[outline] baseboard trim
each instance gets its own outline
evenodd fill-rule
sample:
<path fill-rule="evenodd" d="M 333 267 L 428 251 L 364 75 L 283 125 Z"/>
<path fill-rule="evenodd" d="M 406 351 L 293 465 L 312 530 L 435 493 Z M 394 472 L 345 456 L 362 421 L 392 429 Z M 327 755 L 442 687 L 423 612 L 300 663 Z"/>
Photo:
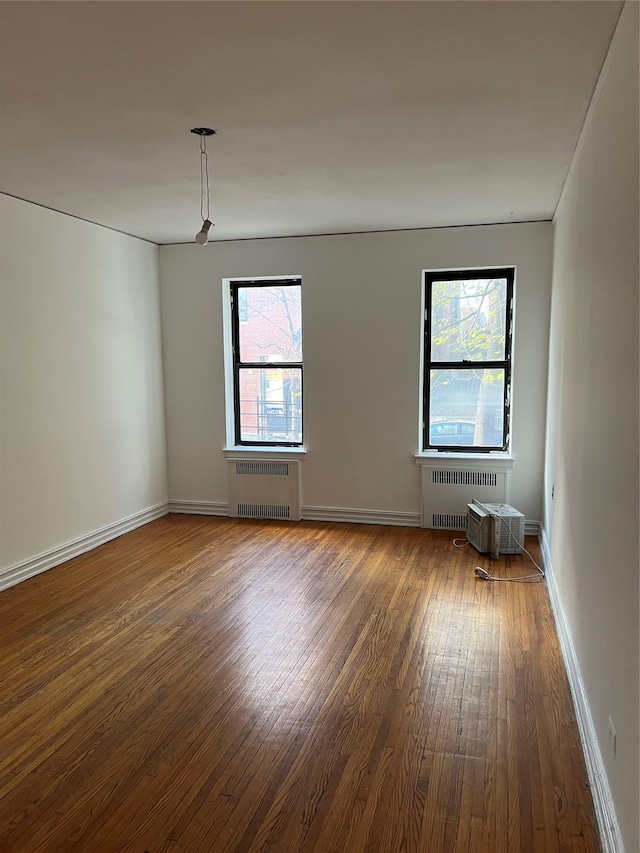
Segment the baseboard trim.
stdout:
<path fill-rule="evenodd" d="M 167 502 L 163 502 L 96 530 L 25 560 L 0 570 L 0 591 L 6 589 L 58 565 L 167 514 L 169 510 Z"/>
<path fill-rule="evenodd" d="M 220 502 L 192 501 L 185 500 L 181 501 L 169 501 L 169 513 L 220 516 L 226 517 L 229 515 L 227 503 Z"/>
<path fill-rule="evenodd" d="M 302 506 L 302 520 L 374 524 L 392 526 L 420 527 L 420 513 L 405 513 L 363 509 L 344 508 L 340 507 Z M 221 516 L 229 517 L 228 504 L 223 502 L 189 501 L 169 501 L 169 512 L 187 514 Z"/>
<path fill-rule="evenodd" d="M 420 527 L 421 518 L 419 513 L 384 511 L 379 510 L 338 507 L 314 506 L 302 506 L 301 520 L 351 523 L 374 524 L 386 526 Z M 169 513 L 205 515 L 229 517 L 228 504 L 223 502 L 180 500 L 169 502 Z M 525 521 L 525 535 L 540 536 L 540 521 Z"/>
<path fill-rule="evenodd" d="M 405 513 L 363 509 L 344 508 L 340 507 L 302 506 L 302 520 L 373 524 L 392 526 L 420 527 L 420 513 Z M 169 501 L 169 513 L 221 516 L 229 517 L 228 504 L 223 502 L 189 501 Z"/>
<path fill-rule="evenodd" d="M 561 597 L 555 579 L 551 558 L 550 544 L 543 527 L 540 538 L 542 557 L 550 600 L 573 699 L 597 821 L 602 845 L 603 853 L 624 853 L 624 847 L 605 768 L 598 742 L 587 696 Z"/>
<path fill-rule="evenodd" d="M 302 506 L 302 520 L 340 522 L 412 527 L 420 527 L 420 513 L 383 511 L 378 510 L 315 506 Z"/>

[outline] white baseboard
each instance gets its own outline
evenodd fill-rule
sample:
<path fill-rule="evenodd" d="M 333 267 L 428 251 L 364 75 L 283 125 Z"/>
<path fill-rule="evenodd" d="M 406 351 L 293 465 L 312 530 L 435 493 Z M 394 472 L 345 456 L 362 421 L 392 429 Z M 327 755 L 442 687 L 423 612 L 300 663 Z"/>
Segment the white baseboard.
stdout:
<path fill-rule="evenodd" d="M 168 506 L 171 513 L 187 514 L 204 515 L 221 516 L 228 517 L 228 503 L 218 502 L 194 501 L 183 500 L 181 501 L 170 501 Z"/>
<path fill-rule="evenodd" d="M 397 526 L 420 527 L 420 513 L 403 513 L 364 509 L 312 506 L 302 506 L 302 520 L 359 523 Z M 169 501 L 169 512 L 177 513 L 220 516 L 228 516 L 228 504 L 221 502 L 191 501 Z"/>
<path fill-rule="evenodd" d="M 145 524 L 167 514 L 169 510 L 166 501 L 124 518 L 30 558 L 0 570 L 0 591 L 8 588 L 58 565 Z"/>
<path fill-rule="evenodd" d="M 598 742 L 586 692 L 565 612 L 555 578 L 552 565 L 549 540 L 543 527 L 541 535 L 541 549 L 547 584 L 558 635 L 573 699 L 598 826 L 603 853 L 624 853 L 624 847 L 605 768 Z"/>
<path fill-rule="evenodd" d="M 395 526 L 420 527 L 420 513 L 384 511 L 367 509 L 359 509 L 336 507 L 310 506 L 302 506 L 302 519 L 313 521 L 343 522 Z"/>
<path fill-rule="evenodd" d="M 302 520 L 368 524 L 392 526 L 420 527 L 420 513 L 384 511 L 380 510 L 317 506 L 302 506 Z M 219 516 L 228 517 L 228 503 L 217 502 L 181 500 L 169 502 L 169 512 L 175 513 Z M 526 535 L 539 536 L 540 532 L 540 521 L 526 521 L 525 528 Z"/>

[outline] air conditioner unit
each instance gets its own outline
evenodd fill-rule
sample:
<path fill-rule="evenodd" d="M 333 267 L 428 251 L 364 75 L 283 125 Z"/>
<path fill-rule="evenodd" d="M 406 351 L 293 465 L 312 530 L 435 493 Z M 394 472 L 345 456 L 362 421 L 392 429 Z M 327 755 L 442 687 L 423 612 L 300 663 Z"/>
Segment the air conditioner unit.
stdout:
<path fill-rule="evenodd" d="M 523 514 L 507 504 L 482 503 L 474 499 L 467 507 L 467 536 L 469 543 L 481 553 L 489 553 L 495 560 L 502 554 L 519 554 L 523 552 L 524 544 L 525 518 Z"/>

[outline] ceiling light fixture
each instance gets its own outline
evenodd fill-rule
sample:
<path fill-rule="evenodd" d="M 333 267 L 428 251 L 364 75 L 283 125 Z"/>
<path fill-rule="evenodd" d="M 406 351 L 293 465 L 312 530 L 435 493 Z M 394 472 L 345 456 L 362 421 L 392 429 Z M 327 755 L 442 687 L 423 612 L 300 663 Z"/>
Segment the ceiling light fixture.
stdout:
<path fill-rule="evenodd" d="M 208 233 L 213 224 L 210 220 L 210 195 L 209 186 L 208 165 L 206 147 L 206 137 L 216 134 L 214 129 L 204 128 L 193 128 L 190 132 L 200 136 L 200 166 L 201 188 L 201 202 L 200 207 L 201 217 L 203 221 L 202 228 L 195 237 L 196 242 L 200 245 L 206 245 L 208 241 Z"/>

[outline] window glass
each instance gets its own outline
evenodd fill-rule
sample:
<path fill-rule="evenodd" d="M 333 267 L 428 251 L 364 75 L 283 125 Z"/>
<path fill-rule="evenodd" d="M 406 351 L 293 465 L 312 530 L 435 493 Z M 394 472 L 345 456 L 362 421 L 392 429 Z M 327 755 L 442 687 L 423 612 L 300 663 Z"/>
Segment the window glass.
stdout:
<path fill-rule="evenodd" d="M 503 278 L 433 281 L 431 304 L 431 360 L 448 362 L 463 360 L 484 361 L 504 358 L 505 348 L 505 312 L 507 289 L 507 280 Z"/>
<path fill-rule="evenodd" d="M 432 444 L 442 444 L 443 433 L 455 440 L 446 443 L 454 445 L 477 446 L 500 448 L 503 443 L 504 370 L 483 369 L 435 369 L 431 371 L 429 418 Z"/>
<path fill-rule="evenodd" d="M 302 381 L 303 377 L 302 346 L 301 282 L 296 278 L 278 281 L 230 282 L 232 330 L 233 342 L 231 348 L 233 363 L 235 444 L 262 445 L 302 445 Z"/>
<path fill-rule="evenodd" d="M 241 368 L 239 374 L 240 431 L 242 442 L 302 443 L 302 370 L 298 368 L 269 367 L 264 369 L 248 368 Z"/>
<path fill-rule="evenodd" d="M 265 286 L 259 287 L 238 287 L 238 303 L 245 308 L 245 319 L 240 328 L 240 362 L 270 361 L 281 362 L 300 362 L 302 358 L 302 339 L 301 290 L 300 286 Z"/>
<path fill-rule="evenodd" d="M 511 319 L 513 288 L 515 273 L 513 268 L 425 273 L 425 287 L 424 412 L 424 449 L 469 450 L 487 451 L 506 450 L 508 445 L 511 362 Z"/>

